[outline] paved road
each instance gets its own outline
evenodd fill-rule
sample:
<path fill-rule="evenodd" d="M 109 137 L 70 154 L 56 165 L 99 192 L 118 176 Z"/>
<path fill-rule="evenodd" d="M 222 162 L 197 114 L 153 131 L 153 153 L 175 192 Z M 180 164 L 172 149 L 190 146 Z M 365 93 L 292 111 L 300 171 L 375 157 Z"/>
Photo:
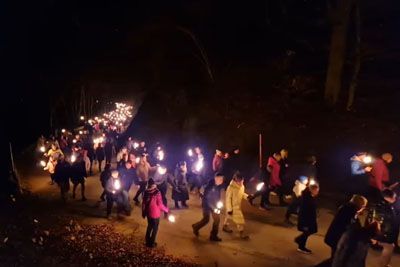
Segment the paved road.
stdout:
<path fill-rule="evenodd" d="M 158 238 L 159 245 L 163 245 L 167 253 L 182 257 L 186 257 L 194 259 L 205 266 L 264 266 L 273 267 L 283 266 L 288 267 L 313 266 L 329 256 L 329 249 L 323 242 L 323 235 L 332 218 L 331 212 L 324 209 L 319 210 L 319 233 L 310 237 L 308 247 L 314 252 L 311 256 L 297 253 L 293 239 L 298 233 L 295 228 L 287 228 L 282 225 L 284 208 L 276 207 L 269 213 L 250 206 L 247 202 L 243 202 L 244 212 L 247 221 L 246 228 L 251 237 L 248 241 L 240 240 L 237 234 L 227 234 L 221 231 L 220 235 L 223 241 L 219 243 L 209 243 L 208 238 L 211 225 L 201 230 L 199 239 L 193 236 L 191 229 L 191 225 L 201 218 L 200 201 L 198 197 L 192 196 L 189 202 L 190 208 L 186 210 L 173 211 L 177 218 L 177 222 L 173 224 L 163 219 L 161 223 Z M 65 209 L 69 213 L 81 215 L 86 223 L 113 223 L 117 230 L 127 234 L 132 232 L 144 236 L 146 221 L 141 218 L 141 210 L 136 206 L 131 217 L 114 218 L 110 221 L 105 219 L 105 204 L 95 205 L 101 192 L 98 174 L 88 178 L 86 185 L 88 202 L 83 202 L 71 199 Z M 49 185 L 49 179 L 45 173 L 26 175 L 23 180 L 31 186 L 31 190 L 50 201 L 59 201 L 59 192 L 56 185 Z M 368 267 L 378 266 L 378 252 L 371 251 L 368 258 Z M 392 260 L 392 266 L 400 266 L 400 255 L 395 255 Z M 131 191 L 131 197 L 137 189 Z M 170 200 L 169 207 L 174 206 Z"/>

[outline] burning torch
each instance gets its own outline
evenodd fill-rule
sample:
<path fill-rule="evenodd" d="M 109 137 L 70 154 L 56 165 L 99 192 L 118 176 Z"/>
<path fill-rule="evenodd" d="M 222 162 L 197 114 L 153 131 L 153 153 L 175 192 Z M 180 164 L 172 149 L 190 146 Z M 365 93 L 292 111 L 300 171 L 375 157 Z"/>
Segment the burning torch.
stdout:
<path fill-rule="evenodd" d="M 157 150 L 157 160 L 162 161 L 164 160 L 165 154 L 163 150 L 162 151 L 161 147 L 158 147 Z"/>
<path fill-rule="evenodd" d="M 187 153 L 189 157 L 193 157 L 194 154 L 192 149 L 189 149 Z"/>
<path fill-rule="evenodd" d="M 264 187 L 265 183 L 263 182 L 261 182 L 257 184 L 256 189 L 257 191 L 261 191 Z"/>
<path fill-rule="evenodd" d="M 162 166 L 158 166 L 157 171 L 160 175 L 162 175 L 166 174 L 167 170 L 166 168 Z"/>
<path fill-rule="evenodd" d="M 219 214 L 221 213 L 221 209 L 223 208 L 223 204 L 222 201 L 218 201 L 215 210 L 214 208 L 214 213 Z"/>

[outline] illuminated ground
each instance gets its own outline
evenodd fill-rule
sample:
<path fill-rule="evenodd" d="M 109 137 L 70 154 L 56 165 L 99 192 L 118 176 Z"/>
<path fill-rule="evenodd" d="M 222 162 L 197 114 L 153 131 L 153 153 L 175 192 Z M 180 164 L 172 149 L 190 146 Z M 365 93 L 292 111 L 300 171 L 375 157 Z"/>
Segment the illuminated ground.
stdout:
<path fill-rule="evenodd" d="M 199 238 L 195 238 L 191 231 L 191 224 L 200 219 L 201 215 L 199 199 L 193 196 L 189 203 L 191 209 L 185 210 L 173 211 L 177 218 L 177 222 L 172 224 L 162 219 L 158 239 L 159 245 L 163 245 L 168 253 L 184 258 L 188 257 L 206 266 L 283 266 L 287 267 L 312 266 L 327 258 L 329 254 L 328 248 L 323 242 L 323 235 L 326 231 L 326 228 L 332 217 L 330 211 L 322 209 L 319 214 L 319 233 L 311 237 L 308 246 L 314 253 L 310 255 L 299 254 L 292 240 L 298 233 L 295 228 L 287 228 L 282 225 L 282 220 L 284 212 L 283 208 L 276 208 L 272 211 L 267 213 L 252 207 L 247 203 L 243 203 L 247 222 L 247 230 L 251 237 L 249 241 L 241 241 L 237 235 L 231 235 L 221 232 L 220 235 L 224 242 L 216 244 L 208 241 L 210 226 L 202 230 Z M 121 233 L 133 233 L 143 236 L 145 229 L 145 221 L 141 217 L 140 209 L 136 206 L 131 217 L 119 219 L 115 217 L 109 222 L 104 218 L 105 212 L 105 203 L 98 207 L 96 203 L 101 191 L 98 174 L 87 179 L 87 202 L 69 199 L 69 203 L 65 208 L 67 214 L 72 214 L 81 216 L 84 223 L 95 224 L 104 223 L 112 223 Z M 59 201 L 58 188 L 48 184 L 49 178 L 44 174 L 25 176 L 24 181 L 30 185 L 33 192 L 50 201 Z M 377 266 L 378 252 L 370 252 L 367 267 Z M 392 260 L 392 266 L 400 266 L 400 255 L 395 255 Z M 169 206 L 173 205 L 171 201 Z"/>

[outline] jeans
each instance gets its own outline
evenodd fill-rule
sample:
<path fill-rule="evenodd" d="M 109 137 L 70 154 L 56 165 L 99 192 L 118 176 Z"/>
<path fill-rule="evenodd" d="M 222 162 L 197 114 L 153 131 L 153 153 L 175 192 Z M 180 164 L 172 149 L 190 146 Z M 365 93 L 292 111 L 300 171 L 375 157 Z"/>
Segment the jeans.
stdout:
<path fill-rule="evenodd" d="M 218 214 L 214 213 L 211 209 L 207 209 L 203 208 L 203 218 L 198 222 L 193 225 L 193 228 L 197 231 L 198 231 L 206 225 L 207 225 L 210 219 L 210 213 L 213 218 L 213 224 L 212 229 L 210 235 L 212 237 L 217 237 L 218 235 L 218 231 L 220 220 L 220 214 Z"/>
<path fill-rule="evenodd" d="M 140 195 L 144 193 L 146 189 L 147 183 L 146 181 L 140 181 L 139 184 L 140 187 L 135 196 L 134 199 L 135 202 L 139 202 L 138 198 L 139 198 Z"/>
<path fill-rule="evenodd" d="M 154 218 L 147 217 L 148 224 L 147 227 L 145 239 L 146 240 L 146 244 L 147 246 L 151 246 L 154 245 L 156 237 L 158 231 L 159 223 L 159 218 L 154 219 Z"/>
<path fill-rule="evenodd" d="M 301 249 L 304 249 L 306 247 L 306 243 L 308 238 L 310 235 L 310 233 L 306 231 L 299 235 L 299 236 L 295 238 L 296 243 L 298 243 L 298 247 Z"/>

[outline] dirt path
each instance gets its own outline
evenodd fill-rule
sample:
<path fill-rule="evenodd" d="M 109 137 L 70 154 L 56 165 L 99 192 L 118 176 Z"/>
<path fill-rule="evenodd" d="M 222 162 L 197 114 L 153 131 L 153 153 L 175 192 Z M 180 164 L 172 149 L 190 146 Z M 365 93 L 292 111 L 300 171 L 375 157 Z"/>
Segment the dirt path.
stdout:
<path fill-rule="evenodd" d="M 310 255 L 298 254 L 293 239 L 298 233 L 295 228 L 287 228 L 282 225 L 284 208 L 275 208 L 270 212 L 265 212 L 251 206 L 247 203 L 243 203 L 247 221 L 246 228 L 251 237 L 247 242 L 239 239 L 237 234 L 230 235 L 221 231 L 220 235 L 223 241 L 217 244 L 208 241 L 211 224 L 202 230 L 198 239 L 191 233 L 191 225 L 201 218 L 200 201 L 197 197 L 192 196 L 189 202 L 190 208 L 186 210 L 173 211 L 177 219 L 175 224 L 169 223 L 166 219 L 161 221 L 158 239 L 159 245 L 163 245 L 167 253 L 184 258 L 191 258 L 205 266 L 265 266 L 274 267 L 282 266 L 289 267 L 312 266 L 329 257 L 329 249 L 323 242 L 323 235 L 332 218 L 331 211 L 321 209 L 319 215 L 319 233 L 311 237 L 308 246 L 314 253 Z M 111 221 L 105 220 L 105 203 L 98 205 L 97 201 L 101 191 L 98 174 L 88 178 L 86 184 L 88 202 L 70 199 L 68 204 L 64 208 L 67 214 L 80 215 L 84 223 L 92 224 L 109 223 L 113 224 L 117 230 L 123 233 L 134 233 L 140 236 L 144 236 L 146 224 L 142 218 L 140 208 L 134 207 L 132 216 L 119 219 L 114 216 Z M 25 175 L 24 181 L 28 184 L 33 192 L 50 201 L 59 201 L 59 194 L 57 186 L 48 184 L 49 179 L 43 172 L 36 175 Z M 368 267 L 377 267 L 378 253 L 371 251 L 368 260 Z M 400 266 L 400 255 L 395 255 L 392 260 L 392 266 Z M 131 197 L 138 188 L 134 188 L 130 193 Z M 172 204 L 170 200 L 169 204 L 170 208 Z"/>

